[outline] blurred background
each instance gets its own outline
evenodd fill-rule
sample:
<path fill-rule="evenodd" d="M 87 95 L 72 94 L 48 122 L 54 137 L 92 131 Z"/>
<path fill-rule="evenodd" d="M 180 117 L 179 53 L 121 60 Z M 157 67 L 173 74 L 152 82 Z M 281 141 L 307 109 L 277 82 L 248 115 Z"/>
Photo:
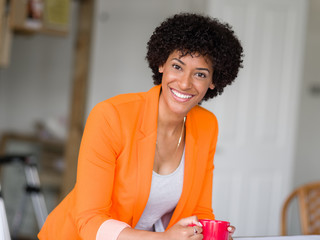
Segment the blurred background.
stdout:
<path fill-rule="evenodd" d="M 0 0 L 1 19 L 0 28 L 0 154 L 32 154 L 36 156 L 41 186 L 49 213 L 71 189 L 75 181 L 78 148 L 86 118 L 95 104 L 120 93 L 146 91 L 153 86 L 150 71 L 145 60 L 146 44 L 155 27 L 167 17 L 182 11 L 207 14 L 231 25 L 244 46 L 244 66 L 234 84 L 226 88 L 224 94 L 202 105 L 217 115 L 220 130 L 215 161 L 213 196 L 213 207 L 217 219 L 230 221 L 237 229 L 235 236 L 264 236 L 280 234 L 281 207 L 289 193 L 296 187 L 320 179 L 320 79 L 319 75 L 320 59 L 320 1 L 316 0 L 99 0 L 7 0 Z M 22 163 L 14 162 L 1 165 L 1 186 L 10 229 L 18 213 L 24 213 L 19 228 L 20 239 L 36 239 L 38 228 L 31 200 L 23 200 L 25 179 Z M 300 234 L 300 229 L 296 214 L 297 206 L 293 204 L 290 213 L 289 235 Z M 24 201 L 24 210 L 20 211 L 22 205 Z"/>

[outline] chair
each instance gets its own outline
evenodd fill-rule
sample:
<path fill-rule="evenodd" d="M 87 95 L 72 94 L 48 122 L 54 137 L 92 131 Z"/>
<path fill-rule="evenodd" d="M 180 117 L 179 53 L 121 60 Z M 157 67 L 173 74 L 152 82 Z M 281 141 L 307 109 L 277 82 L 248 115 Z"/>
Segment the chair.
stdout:
<path fill-rule="evenodd" d="M 300 222 L 302 234 L 306 235 L 313 234 L 320 234 L 320 181 L 314 182 L 306 184 L 297 188 L 289 195 L 284 203 L 281 214 L 281 234 L 286 236 L 287 232 L 287 215 L 288 207 L 293 200 L 297 197 L 299 208 L 299 212 Z"/>

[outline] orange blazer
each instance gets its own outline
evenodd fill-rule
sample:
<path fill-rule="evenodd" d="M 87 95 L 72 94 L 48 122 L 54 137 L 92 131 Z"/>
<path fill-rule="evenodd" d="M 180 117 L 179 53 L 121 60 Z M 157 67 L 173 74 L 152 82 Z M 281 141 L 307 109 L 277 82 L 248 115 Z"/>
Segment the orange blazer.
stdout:
<path fill-rule="evenodd" d="M 78 161 L 77 180 L 74 188 L 66 197 L 49 215 L 43 227 L 38 235 L 39 239 L 54 240 L 63 239 L 96 239 L 97 232 L 102 223 L 112 218 L 126 223 L 132 227 L 136 225 L 143 212 L 148 200 L 151 184 L 157 132 L 158 101 L 161 85 L 151 88 L 148 92 L 125 94 L 116 96 L 100 103 L 95 106 L 88 117 L 81 144 Z M 190 216 L 197 215 L 199 219 L 203 218 L 214 219 L 212 208 L 212 194 L 213 160 L 218 132 L 218 126 L 216 118 L 212 113 L 199 106 L 196 106 L 187 113 L 186 126 L 185 167 L 182 195 L 176 207 L 168 227 L 169 228 L 182 218 Z"/>

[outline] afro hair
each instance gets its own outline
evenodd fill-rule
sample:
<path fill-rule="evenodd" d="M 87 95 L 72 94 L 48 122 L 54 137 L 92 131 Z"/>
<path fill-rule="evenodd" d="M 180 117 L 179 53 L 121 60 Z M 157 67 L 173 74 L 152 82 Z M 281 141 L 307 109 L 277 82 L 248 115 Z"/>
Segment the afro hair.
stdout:
<path fill-rule="evenodd" d="M 168 18 L 155 29 L 147 44 L 147 53 L 146 58 L 153 73 L 154 84 L 159 85 L 162 81 L 162 73 L 159 73 L 159 66 L 163 65 L 167 60 L 170 54 L 176 50 L 180 52 L 182 56 L 189 54 L 199 54 L 209 58 L 212 62 L 214 71 L 212 81 L 215 86 L 214 90 L 208 89 L 203 99 L 205 101 L 222 93 L 224 88 L 232 83 L 237 76 L 240 67 L 242 67 L 243 49 L 240 42 L 234 33 L 230 25 L 226 23 L 222 23 L 217 19 L 197 14 L 189 13 L 180 13 Z"/>

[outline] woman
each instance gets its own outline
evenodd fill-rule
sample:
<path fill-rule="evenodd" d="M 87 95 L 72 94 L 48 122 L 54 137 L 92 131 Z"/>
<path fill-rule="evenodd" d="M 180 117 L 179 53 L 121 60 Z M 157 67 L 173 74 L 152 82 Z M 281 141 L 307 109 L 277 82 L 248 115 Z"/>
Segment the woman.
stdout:
<path fill-rule="evenodd" d="M 198 219 L 214 219 L 211 200 L 212 194 L 213 161 L 218 133 L 217 120 L 212 113 L 199 106 L 201 101 L 210 99 L 222 93 L 225 86 L 233 82 L 242 63 L 242 47 L 230 27 L 208 17 L 194 14 L 179 14 L 167 19 L 155 30 L 148 43 L 147 59 L 152 70 L 155 86 L 147 92 L 119 95 L 98 104 L 92 111 L 87 121 L 79 154 L 76 186 L 48 217 L 39 235 L 39 239 L 119 239 L 202 239 L 202 228 Z M 235 228 L 230 228 L 231 234 Z"/>

